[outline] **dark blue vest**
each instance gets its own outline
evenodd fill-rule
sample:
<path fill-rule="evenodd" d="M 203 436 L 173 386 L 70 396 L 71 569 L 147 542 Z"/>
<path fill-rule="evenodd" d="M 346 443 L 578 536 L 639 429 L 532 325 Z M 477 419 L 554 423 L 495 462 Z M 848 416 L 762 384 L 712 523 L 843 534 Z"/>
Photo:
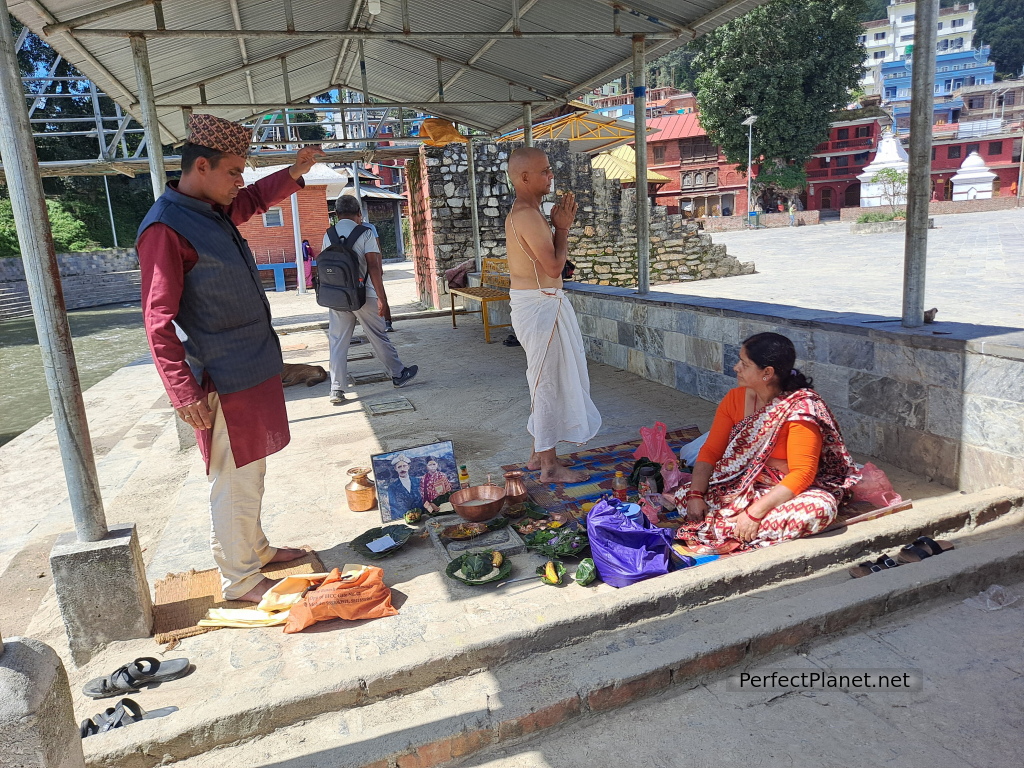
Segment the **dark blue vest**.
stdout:
<path fill-rule="evenodd" d="M 183 194 L 169 185 L 149 211 L 139 228 L 139 236 L 152 224 L 159 222 L 168 226 L 188 241 L 198 254 L 198 262 L 184 277 L 184 286 L 176 322 L 189 337 L 184 343 L 189 365 L 199 382 L 205 369 L 220 393 L 237 392 L 254 386 L 281 374 L 283 364 L 279 339 L 271 325 L 271 312 L 251 250 L 228 216 L 218 211 L 210 204 Z"/>

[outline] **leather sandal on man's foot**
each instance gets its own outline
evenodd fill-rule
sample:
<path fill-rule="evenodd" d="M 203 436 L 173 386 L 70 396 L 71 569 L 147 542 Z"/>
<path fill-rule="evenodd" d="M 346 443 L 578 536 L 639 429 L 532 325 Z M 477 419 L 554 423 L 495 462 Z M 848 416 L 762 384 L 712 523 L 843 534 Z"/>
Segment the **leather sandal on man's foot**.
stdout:
<path fill-rule="evenodd" d="M 905 545 L 897 555 L 897 560 L 905 564 L 920 562 L 926 558 L 941 554 L 955 548 L 951 542 L 942 540 L 934 540 L 925 536 L 917 538 L 912 544 Z"/>
<path fill-rule="evenodd" d="M 858 578 L 889 569 L 898 567 L 900 563 L 886 555 L 883 555 L 873 562 L 869 561 L 862 563 L 850 568 L 849 572 L 853 578 Z"/>
<path fill-rule="evenodd" d="M 143 686 L 170 681 L 183 677 L 195 669 L 186 658 L 172 659 L 163 661 L 150 657 L 143 657 L 119 668 L 109 675 L 88 681 L 83 688 L 83 694 L 94 699 L 106 698 L 129 693 L 137 693 Z"/>

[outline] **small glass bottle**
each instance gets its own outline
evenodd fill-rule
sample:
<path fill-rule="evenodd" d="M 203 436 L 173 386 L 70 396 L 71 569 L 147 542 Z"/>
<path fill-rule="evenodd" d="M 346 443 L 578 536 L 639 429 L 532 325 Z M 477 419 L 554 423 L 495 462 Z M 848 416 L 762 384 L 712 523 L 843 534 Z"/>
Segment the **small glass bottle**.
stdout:
<path fill-rule="evenodd" d="M 467 467 L 466 465 L 460 465 L 459 468 L 458 477 L 460 484 L 462 488 L 466 488 L 470 487 L 470 478 Z"/>
<path fill-rule="evenodd" d="M 627 498 L 628 482 L 622 471 L 616 471 L 612 481 L 613 496 L 617 499 L 624 502 L 628 499 Z"/>
<path fill-rule="evenodd" d="M 649 466 L 645 466 L 640 469 L 639 476 L 638 486 L 641 496 L 658 493 L 657 484 L 655 478 L 656 468 Z"/>

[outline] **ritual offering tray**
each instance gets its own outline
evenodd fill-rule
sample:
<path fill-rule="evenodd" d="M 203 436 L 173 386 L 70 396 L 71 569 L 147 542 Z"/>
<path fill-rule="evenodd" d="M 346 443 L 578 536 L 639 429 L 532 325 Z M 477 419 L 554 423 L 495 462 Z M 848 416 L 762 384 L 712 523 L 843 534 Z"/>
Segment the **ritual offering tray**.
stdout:
<path fill-rule="evenodd" d="M 462 522 L 458 524 L 447 526 L 441 530 L 441 536 L 450 540 L 467 540 L 483 534 L 489 529 L 485 523 L 474 523 Z"/>
<path fill-rule="evenodd" d="M 425 527 L 430 539 L 442 556 L 445 566 L 451 561 L 470 551 L 493 550 L 499 551 L 506 557 L 525 552 L 525 545 L 520 537 L 509 524 L 508 520 L 503 517 L 499 517 L 485 523 L 475 524 L 467 523 L 454 514 L 426 518 Z M 454 539 L 446 535 L 446 531 L 463 526 L 474 526 L 474 530 L 478 524 L 482 528 L 480 532 L 466 539 Z"/>
<path fill-rule="evenodd" d="M 484 522 L 497 516 L 505 503 L 505 488 L 492 485 L 482 485 L 469 487 L 452 493 L 449 500 L 458 516 L 470 522 Z"/>
<path fill-rule="evenodd" d="M 550 558 L 559 558 L 568 557 L 573 558 L 582 556 L 589 549 L 589 540 L 585 531 L 568 527 L 562 527 L 555 529 L 544 529 L 525 536 L 524 540 L 528 549 Z"/>
<path fill-rule="evenodd" d="M 371 560 L 377 560 L 387 558 L 394 554 L 406 544 L 414 533 L 414 529 L 401 523 L 373 528 L 365 532 L 352 541 L 349 546 L 365 558 Z M 390 541 L 380 541 L 390 536 Z"/>
<path fill-rule="evenodd" d="M 453 559 L 446 568 L 446 575 L 467 585 L 479 585 L 497 582 L 506 578 L 510 575 L 512 568 L 511 563 L 500 551 L 492 550 L 485 550 L 478 552 L 468 552 Z"/>

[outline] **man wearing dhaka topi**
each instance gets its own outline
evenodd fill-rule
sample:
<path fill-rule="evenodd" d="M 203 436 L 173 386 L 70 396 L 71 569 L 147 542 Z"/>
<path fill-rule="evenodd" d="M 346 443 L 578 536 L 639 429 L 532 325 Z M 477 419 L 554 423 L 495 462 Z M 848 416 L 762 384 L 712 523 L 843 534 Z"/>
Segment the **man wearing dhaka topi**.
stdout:
<path fill-rule="evenodd" d="M 257 602 L 274 582 L 261 575 L 261 568 L 271 562 L 285 562 L 305 555 L 301 549 L 271 547 L 263 532 L 260 517 L 267 457 L 285 447 L 290 439 L 281 375 L 283 362 L 279 340 L 271 325 L 271 313 L 253 255 L 236 226 L 267 210 L 304 186 L 302 178 L 321 154 L 319 146 L 301 149 L 293 165 L 244 188 L 243 176 L 251 130 L 209 114 L 195 114 L 189 117 L 189 136 L 181 151 L 181 181 L 170 181 L 141 224 L 136 246 L 141 268 L 144 321 L 153 358 L 176 414 L 195 431 L 210 482 L 211 544 L 226 599 Z"/>
<path fill-rule="evenodd" d="M 527 375 L 531 398 L 531 413 L 527 427 L 534 439 L 534 450 L 527 467 L 541 470 L 540 481 L 548 483 L 572 483 L 585 481 L 587 474 L 563 465 L 556 456 L 556 443 L 563 441 L 582 444 L 594 437 L 601 425 L 601 417 L 590 396 L 589 377 L 582 337 L 574 311 L 562 289 L 562 271 L 566 264 L 568 231 L 575 218 L 577 206 L 572 192 L 566 192 L 550 212 L 550 223 L 541 210 L 541 199 L 553 186 L 554 173 L 544 152 L 531 146 L 513 151 L 508 163 L 508 173 L 515 190 L 515 201 L 505 223 L 510 280 L 510 302 L 512 326 L 527 356 Z"/>

